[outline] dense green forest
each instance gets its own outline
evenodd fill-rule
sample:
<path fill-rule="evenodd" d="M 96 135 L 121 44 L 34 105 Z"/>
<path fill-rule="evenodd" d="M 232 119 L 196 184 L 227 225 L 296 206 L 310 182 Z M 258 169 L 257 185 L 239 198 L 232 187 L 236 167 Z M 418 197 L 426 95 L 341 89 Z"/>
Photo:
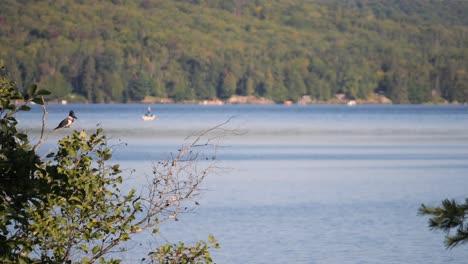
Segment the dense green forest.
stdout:
<path fill-rule="evenodd" d="M 468 1 L 460 0 L 341 0 L 86 0 L 2 0 L 0 4 L 0 57 L 8 68 L 10 78 L 15 79 L 20 90 L 33 83 L 51 91 L 55 98 L 86 102 L 136 102 L 147 96 L 172 99 L 176 101 L 217 98 L 226 99 L 234 95 L 251 95 L 273 99 L 277 102 L 288 100 L 296 101 L 304 95 L 322 101 L 333 99 L 337 93 L 345 94 L 349 99 L 368 100 L 378 94 L 387 96 L 395 103 L 468 102 Z"/>

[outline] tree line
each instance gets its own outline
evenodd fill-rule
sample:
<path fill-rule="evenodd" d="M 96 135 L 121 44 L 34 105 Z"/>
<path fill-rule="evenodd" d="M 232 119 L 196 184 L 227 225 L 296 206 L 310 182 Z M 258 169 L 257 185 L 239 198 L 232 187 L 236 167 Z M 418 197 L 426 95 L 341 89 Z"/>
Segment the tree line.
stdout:
<path fill-rule="evenodd" d="M 82 0 L 60 1 L 6 0 L 0 3 L 0 58 L 4 59 L 12 79 L 17 80 L 18 89 L 24 93 L 29 84 L 36 83 L 52 92 L 52 98 L 91 103 L 140 101 L 148 96 L 155 98 L 169 98 L 175 101 L 215 99 L 227 99 L 235 95 L 250 95 L 268 98 L 278 102 L 286 100 L 296 101 L 306 94 L 315 100 L 328 101 L 340 92 L 350 99 L 368 100 L 377 94 L 385 95 L 395 103 L 468 102 L 468 20 L 465 15 L 468 11 L 468 1 L 430 1 L 424 0 L 404 1 L 352 0 L 346 1 L 246 0 L 134 0 Z"/>

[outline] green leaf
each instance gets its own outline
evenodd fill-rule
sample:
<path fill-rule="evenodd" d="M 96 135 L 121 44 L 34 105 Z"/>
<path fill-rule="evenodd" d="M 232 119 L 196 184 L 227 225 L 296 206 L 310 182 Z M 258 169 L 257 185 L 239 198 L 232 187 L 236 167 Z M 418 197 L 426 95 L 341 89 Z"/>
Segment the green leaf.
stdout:
<path fill-rule="evenodd" d="M 11 105 L 7 105 L 6 108 L 7 109 L 13 111 L 9 113 L 12 113 L 16 111 L 16 106 L 13 104 L 9 104 Z"/>
<path fill-rule="evenodd" d="M 163 249 L 163 252 L 167 254 L 168 253 L 169 253 L 171 246 L 170 244 L 165 244 L 167 245 L 164 245 L 162 249 Z"/>
<path fill-rule="evenodd" d="M 32 101 L 37 104 L 42 105 L 45 103 L 43 102 L 42 98 L 36 98 L 38 97 L 34 98 L 33 99 Z"/>
<path fill-rule="evenodd" d="M 127 233 L 123 233 L 121 236 L 121 240 L 124 241 L 126 241 L 130 239 L 129 235 Z"/>
<path fill-rule="evenodd" d="M 51 93 L 50 91 L 41 89 L 42 90 L 38 90 L 36 94 L 36 95 L 40 96 L 45 95 L 43 96 L 47 95 L 50 95 Z"/>
<path fill-rule="evenodd" d="M 29 97 L 31 98 L 34 97 L 35 93 L 36 95 L 37 85 L 37 84 L 34 84 L 30 85 L 27 92 Z"/>
<path fill-rule="evenodd" d="M 18 138 L 23 141 L 26 141 L 27 139 L 27 135 L 23 133 L 19 133 L 15 136 Z"/>
<path fill-rule="evenodd" d="M 94 254 L 96 254 L 100 251 L 100 247 L 98 246 L 94 246 L 92 250 L 93 255 Z"/>
<path fill-rule="evenodd" d="M 216 240 L 214 236 L 213 235 L 209 235 L 208 240 L 210 243 L 216 243 Z"/>
<path fill-rule="evenodd" d="M 88 253 L 89 250 L 87 246 L 83 244 L 80 244 L 77 248 L 82 250 L 86 253 Z"/>
<path fill-rule="evenodd" d="M 69 198 L 69 201 L 74 201 L 78 203 L 82 203 L 82 200 L 79 198 L 75 196 L 71 196 L 73 197 Z"/>
<path fill-rule="evenodd" d="M 30 111 L 31 109 L 29 106 L 25 105 L 21 105 L 18 110 L 19 111 Z"/>
<path fill-rule="evenodd" d="M 21 94 L 17 93 L 16 93 L 9 98 L 13 100 L 18 100 L 23 99 L 23 96 Z"/>
<path fill-rule="evenodd" d="M 105 154 L 103 157 L 104 160 L 108 160 L 113 156 L 110 154 Z"/>

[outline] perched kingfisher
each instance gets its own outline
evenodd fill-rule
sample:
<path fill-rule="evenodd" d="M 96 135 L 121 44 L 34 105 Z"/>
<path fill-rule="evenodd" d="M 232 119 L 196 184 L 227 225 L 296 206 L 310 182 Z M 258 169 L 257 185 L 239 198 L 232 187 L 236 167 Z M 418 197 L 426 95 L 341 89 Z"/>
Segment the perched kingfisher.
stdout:
<path fill-rule="evenodd" d="M 70 115 L 59 123 L 59 124 L 54 130 L 61 128 L 66 128 L 70 127 L 73 123 L 75 119 L 79 119 L 75 116 L 74 111 L 70 111 L 69 114 Z"/>

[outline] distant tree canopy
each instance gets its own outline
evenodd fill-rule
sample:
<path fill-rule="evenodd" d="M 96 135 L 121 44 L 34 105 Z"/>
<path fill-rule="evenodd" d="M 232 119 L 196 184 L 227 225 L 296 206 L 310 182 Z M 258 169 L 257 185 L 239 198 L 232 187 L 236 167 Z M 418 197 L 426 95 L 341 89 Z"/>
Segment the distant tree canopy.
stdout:
<path fill-rule="evenodd" d="M 351 0 L 347 1 L 331 0 L 298 1 L 294 0 L 175 0 L 171 1 L 157 0 L 124 1 L 80 0 L 61 1 L 5 0 L 0 2 L 0 56 L 9 67 L 9 76 L 23 88 L 35 82 L 51 91 L 56 99 L 72 99 L 93 102 L 117 102 L 138 101 L 147 96 L 184 100 L 220 98 L 225 99 L 235 95 L 250 95 L 267 97 L 276 101 L 297 100 L 304 94 L 318 100 L 329 100 L 337 93 L 343 93 L 349 98 L 365 100 L 377 93 L 383 94 L 396 103 L 421 103 L 440 100 L 468 102 L 468 1 L 413 0 L 409 1 Z"/>

